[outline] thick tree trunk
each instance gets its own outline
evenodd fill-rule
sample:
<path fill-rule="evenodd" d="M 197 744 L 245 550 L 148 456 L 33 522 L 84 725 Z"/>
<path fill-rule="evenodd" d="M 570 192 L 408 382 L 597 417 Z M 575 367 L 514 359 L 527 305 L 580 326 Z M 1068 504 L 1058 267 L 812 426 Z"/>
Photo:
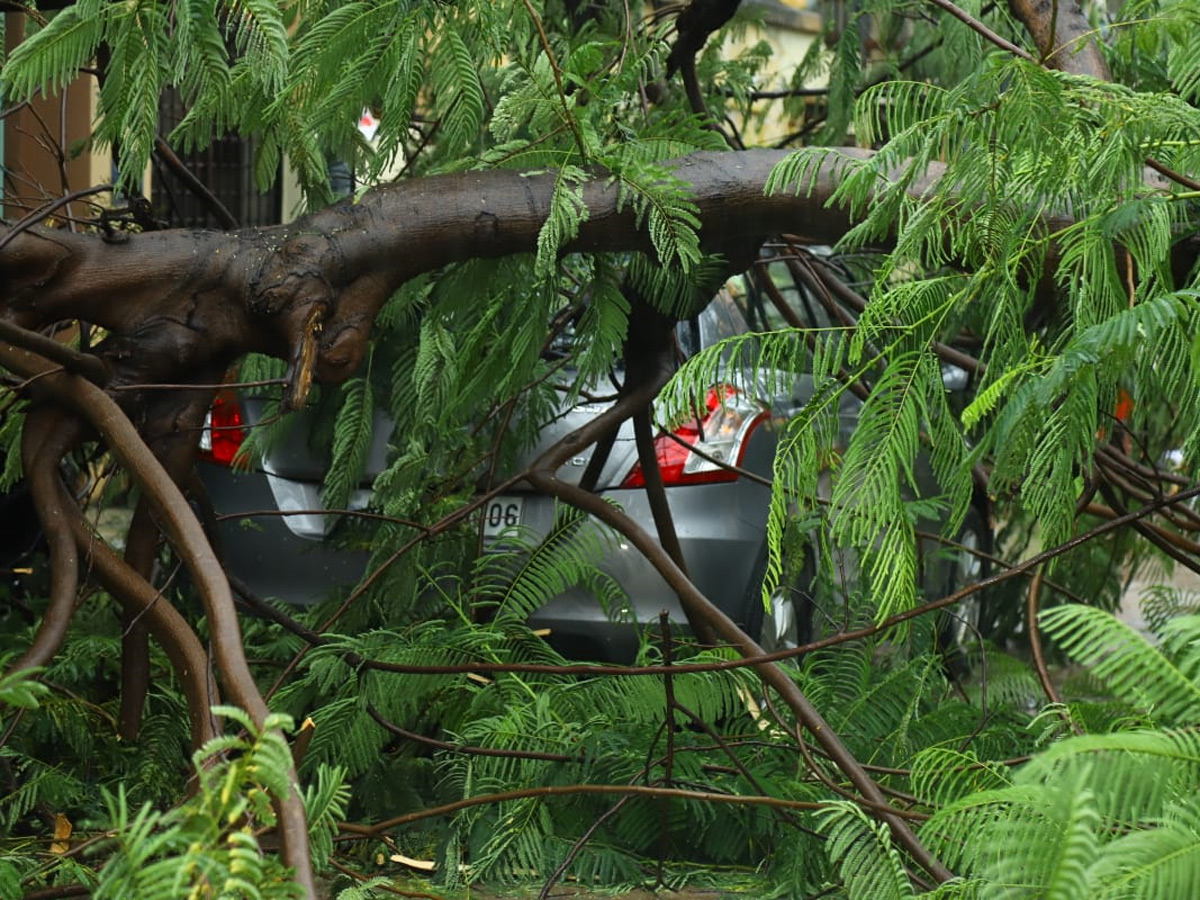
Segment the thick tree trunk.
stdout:
<path fill-rule="evenodd" d="M 357 369 L 374 314 L 396 287 L 421 272 L 473 257 L 494 257 L 532 250 L 549 210 L 556 177 L 499 170 L 419 179 L 372 190 L 357 203 L 344 202 L 287 226 L 222 233 L 173 231 L 133 234 L 123 243 L 107 243 L 94 236 L 35 230 L 18 236 L 0 250 L 0 316 L 32 329 L 77 316 L 109 329 L 117 336 L 105 353 L 122 381 L 161 380 L 172 373 L 216 368 L 250 349 L 291 358 L 297 354 L 314 311 L 322 328 L 316 374 L 326 380 L 341 380 Z M 808 194 L 765 198 L 761 189 L 772 167 L 784 157 L 784 152 L 761 151 L 743 154 L 703 153 L 679 161 L 675 171 L 694 186 L 700 219 L 721 224 L 703 235 L 716 244 L 732 237 L 765 236 L 785 228 L 830 241 L 845 232 L 848 216 L 824 209 L 843 163 L 834 159 L 821 168 Z M 584 187 L 590 215 L 568 251 L 650 249 L 649 240 L 613 184 L 601 176 Z M 861 151 L 846 150 L 846 161 L 865 156 Z"/>
<path fill-rule="evenodd" d="M 556 176 L 493 170 L 418 179 L 371 190 L 357 203 L 346 201 L 289 225 L 224 233 L 169 231 L 130 235 L 123 243 L 108 243 L 95 236 L 37 229 L 0 237 L 0 318 L 34 331 L 66 319 L 81 318 L 107 329 L 111 335 L 100 350 L 115 386 L 143 383 L 210 383 L 237 357 L 254 350 L 290 361 L 294 403 L 303 397 L 311 376 L 330 383 L 347 379 L 360 366 L 377 311 L 399 285 L 419 274 L 456 261 L 533 251 L 550 209 Z M 787 231 L 821 242 L 835 242 L 853 224 L 847 210 L 826 206 L 847 167 L 870 157 L 870 151 L 847 148 L 830 152 L 796 191 L 766 196 L 762 190 L 772 169 L 787 155 L 784 151 L 701 152 L 675 162 L 675 173 L 692 185 L 705 246 L 720 249 Z M 564 251 L 652 250 L 649 238 L 611 180 L 599 175 L 582 189 L 589 216 Z M 940 177 L 942 168 L 936 163 L 909 190 L 920 195 Z M 137 416 L 127 391 L 121 403 Z M 1046 223 L 1059 228 L 1067 219 Z"/>

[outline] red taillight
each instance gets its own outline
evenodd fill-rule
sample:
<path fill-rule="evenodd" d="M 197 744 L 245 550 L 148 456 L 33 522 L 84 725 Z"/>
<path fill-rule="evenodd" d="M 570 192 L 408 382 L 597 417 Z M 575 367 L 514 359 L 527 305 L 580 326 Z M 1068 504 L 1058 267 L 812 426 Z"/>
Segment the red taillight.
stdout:
<path fill-rule="evenodd" d="M 725 385 L 708 391 L 705 400 L 706 411 L 703 420 L 692 419 L 675 428 L 671 434 L 659 434 L 654 443 L 659 468 L 665 486 L 735 481 L 738 475 L 726 465 L 740 466 L 749 435 L 768 416 L 768 412 L 731 386 Z M 644 487 L 645 479 L 641 464 L 637 463 L 621 484 L 622 488 Z"/>
<path fill-rule="evenodd" d="M 235 395 L 231 392 L 224 391 L 218 394 L 207 417 L 200 438 L 200 449 L 201 457 L 215 463 L 227 466 L 232 464 L 240 449 L 245 437 L 244 421 Z"/>

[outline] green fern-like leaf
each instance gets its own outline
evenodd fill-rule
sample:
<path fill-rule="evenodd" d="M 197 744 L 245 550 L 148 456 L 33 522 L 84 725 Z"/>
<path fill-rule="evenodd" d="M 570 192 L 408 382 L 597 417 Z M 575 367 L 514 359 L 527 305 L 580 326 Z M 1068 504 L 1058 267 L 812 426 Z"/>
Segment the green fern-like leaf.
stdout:
<path fill-rule="evenodd" d="M 283 20 L 281 7 L 270 0 L 230 0 L 230 22 L 235 46 L 245 65 L 246 71 L 253 73 L 253 77 L 267 94 L 273 93 L 283 81 L 289 57 L 286 29 Z"/>
<path fill-rule="evenodd" d="M 0 678 L 0 705 L 16 707 L 23 709 L 36 709 L 39 704 L 39 699 L 45 696 L 49 691 L 48 687 L 36 679 L 39 673 L 37 669 L 23 669 L 18 671 L 6 671 Z"/>
<path fill-rule="evenodd" d="M 322 765 L 317 769 L 315 783 L 308 788 L 304 798 L 310 838 L 310 850 L 315 868 L 319 870 L 325 866 L 334 849 L 333 839 L 337 831 L 337 824 L 345 815 L 351 794 L 349 786 L 345 782 L 345 769 Z"/>
<path fill-rule="evenodd" d="M 473 147 L 482 129 L 485 115 L 485 105 L 476 59 L 463 32 L 463 23 L 453 16 L 441 20 L 441 26 L 431 48 L 433 59 L 432 73 L 435 101 L 442 116 L 442 130 L 444 137 L 452 146 L 462 148 Z"/>
<path fill-rule="evenodd" d="M 624 596 L 620 588 L 612 578 L 598 571 L 597 567 L 613 544 L 613 537 L 607 529 L 589 521 L 587 515 L 568 507 L 559 507 L 553 529 L 540 542 L 532 535 L 519 532 L 497 542 L 475 563 L 474 590 L 481 596 L 495 595 L 498 615 L 522 621 L 550 600 L 578 584 L 590 588 L 602 607 L 615 615 Z"/>
<path fill-rule="evenodd" d="M 849 900 L 906 900 L 917 897 L 907 877 L 900 855 L 892 845 L 885 825 L 872 821 L 860 807 L 848 802 L 836 802 L 817 814 L 821 829 L 828 839 L 828 855 L 838 866 Z"/>
<path fill-rule="evenodd" d="M 688 185 L 668 168 L 638 160 L 623 161 L 615 156 L 605 160 L 615 168 L 613 175 L 619 182 L 621 206 L 628 204 L 634 211 L 639 227 L 646 227 L 661 264 L 665 266 L 677 265 L 686 272 L 702 259 L 698 235 L 700 224 L 695 203 L 689 197 Z"/>
<path fill-rule="evenodd" d="M 1106 611 L 1079 605 L 1065 605 L 1044 611 L 1040 617 L 1044 630 L 1058 642 L 1065 652 L 1087 666 L 1120 696 L 1146 709 L 1166 724 L 1194 723 L 1200 715 L 1200 687 L 1197 683 L 1197 652 L 1193 647 L 1200 627 L 1200 617 L 1189 617 L 1174 621 L 1174 639 L 1170 646 L 1180 651 L 1181 657 L 1174 661 L 1129 625 Z"/>
<path fill-rule="evenodd" d="M 1130 900 L 1165 900 L 1169 898 L 1191 896 L 1200 890 L 1200 823 L 1196 800 L 1193 796 L 1181 798 L 1177 805 L 1170 806 L 1155 827 L 1123 835 L 1106 846 L 1102 857 L 1093 867 L 1091 881 L 1097 900 L 1116 900 L 1121 897 Z"/>
<path fill-rule="evenodd" d="M 587 177 L 583 170 L 575 166 L 567 165 L 558 170 L 550 211 L 538 235 L 535 271 L 544 279 L 554 271 L 562 246 L 577 235 L 580 224 L 587 218 L 587 208 L 583 199 L 581 186 Z"/>
<path fill-rule="evenodd" d="M 92 58 L 103 36 L 109 9 L 81 3 L 69 6 L 51 18 L 47 26 L 20 43 L 7 58 L 0 74 L 0 86 L 17 97 L 32 95 L 44 85 L 56 92 L 61 91 Z"/>
<path fill-rule="evenodd" d="M 186 98 L 192 99 L 213 94 L 218 95 L 228 87 L 231 78 L 229 54 L 210 0 L 180 0 L 174 20 L 178 33 L 178 47 L 181 52 L 175 55 L 171 76 Z"/>
<path fill-rule="evenodd" d="M 136 25 L 122 29 L 112 44 L 108 73 L 101 91 L 103 118 L 96 137 L 102 141 L 121 141 L 121 184 L 130 189 L 138 183 L 150 159 L 158 132 L 158 99 L 169 76 L 170 59 L 167 38 L 167 23 L 164 9 L 157 3 L 136 3 L 124 12 Z"/>
<path fill-rule="evenodd" d="M 370 363 L 366 374 L 351 380 L 345 387 L 345 398 L 335 422 L 332 457 L 323 492 L 323 500 L 330 508 L 345 508 L 352 492 L 361 482 L 372 440 L 376 416 L 374 392 L 370 376 Z"/>

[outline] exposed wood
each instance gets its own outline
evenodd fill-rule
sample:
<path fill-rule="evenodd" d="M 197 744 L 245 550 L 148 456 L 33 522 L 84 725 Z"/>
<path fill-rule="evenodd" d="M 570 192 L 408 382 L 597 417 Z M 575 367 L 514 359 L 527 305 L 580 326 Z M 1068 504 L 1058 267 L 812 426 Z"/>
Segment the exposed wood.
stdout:
<path fill-rule="evenodd" d="M 1077 0 L 1010 0 L 1009 7 L 1015 17 L 1025 25 L 1046 66 L 1071 73 L 1088 75 L 1101 80 L 1110 80 L 1109 70 L 1095 39 L 1095 30 L 1084 14 Z"/>
<path fill-rule="evenodd" d="M 292 362 L 293 402 L 300 403 L 308 375 L 327 383 L 349 378 L 362 363 L 376 314 L 395 288 L 417 275 L 456 261 L 532 251 L 550 208 L 556 176 L 494 170 L 416 179 L 372 190 L 356 203 L 345 201 L 289 225 L 229 232 L 164 231 L 130 235 L 124 243 L 111 244 L 91 235 L 33 229 L 15 236 L 0 250 L 1 318 L 34 331 L 63 320 L 82 317 L 112 333 L 99 349 L 116 386 L 150 382 L 211 383 L 236 357 L 257 350 Z M 871 152 L 848 148 L 828 155 L 798 191 L 766 196 L 762 188 L 784 151 L 704 152 L 678 160 L 674 171 L 693 186 L 700 220 L 720 224 L 701 231 L 707 246 L 724 249 L 734 242 L 750 243 L 787 230 L 821 242 L 834 242 L 852 225 L 848 211 L 826 206 L 847 166 L 868 158 Z M 582 190 L 590 214 L 567 251 L 651 250 L 649 240 L 611 181 L 599 175 Z M 942 174 L 935 164 L 909 188 L 915 194 L 928 190 Z M 1063 227 L 1069 219 L 1048 219 L 1047 227 Z M 1187 263 L 1195 260 L 1195 247 L 1187 247 Z"/>

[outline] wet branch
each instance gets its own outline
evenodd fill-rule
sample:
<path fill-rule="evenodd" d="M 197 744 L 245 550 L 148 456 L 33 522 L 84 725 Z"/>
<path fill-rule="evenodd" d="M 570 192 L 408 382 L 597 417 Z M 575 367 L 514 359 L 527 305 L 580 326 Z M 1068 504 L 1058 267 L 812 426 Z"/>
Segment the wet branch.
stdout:
<path fill-rule="evenodd" d="M 60 405 L 92 426 L 141 489 L 154 510 L 156 521 L 189 568 L 203 602 L 210 628 L 216 668 L 234 699 L 262 727 L 269 711 L 249 671 L 229 585 L 200 525 L 182 493 L 126 415 L 108 395 L 87 380 L 66 373 L 43 358 L 10 344 L 0 344 L 0 365 L 30 380 L 30 389 L 38 399 Z M 274 797 L 285 864 L 293 868 L 296 880 L 311 898 L 315 896 L 303 802 L 298 790 L 298 781 L 294 769 L 286 774 L 291 788 L 286 796 Z M 60 564 L 55 566 L 55 577 L 66 580 L 66 569 Z"/>
<path fill-rule="evenodd" d="M 51 406 L 40 405 L 30 410 L 26 418 L 22 438 L 22 459 L 41 525 L 49 546 L 50 575 L 49 604 L 31 646 L 13 665 L 13 671 L 48 665 L 61 646 L 73 615 L 78 593 L 79 569 L 75 543 L 67 524 L 67 511 L 60 497 L 60 463 L 79 439 L 81 430 L 77 420 L 71 415 Z"/>

